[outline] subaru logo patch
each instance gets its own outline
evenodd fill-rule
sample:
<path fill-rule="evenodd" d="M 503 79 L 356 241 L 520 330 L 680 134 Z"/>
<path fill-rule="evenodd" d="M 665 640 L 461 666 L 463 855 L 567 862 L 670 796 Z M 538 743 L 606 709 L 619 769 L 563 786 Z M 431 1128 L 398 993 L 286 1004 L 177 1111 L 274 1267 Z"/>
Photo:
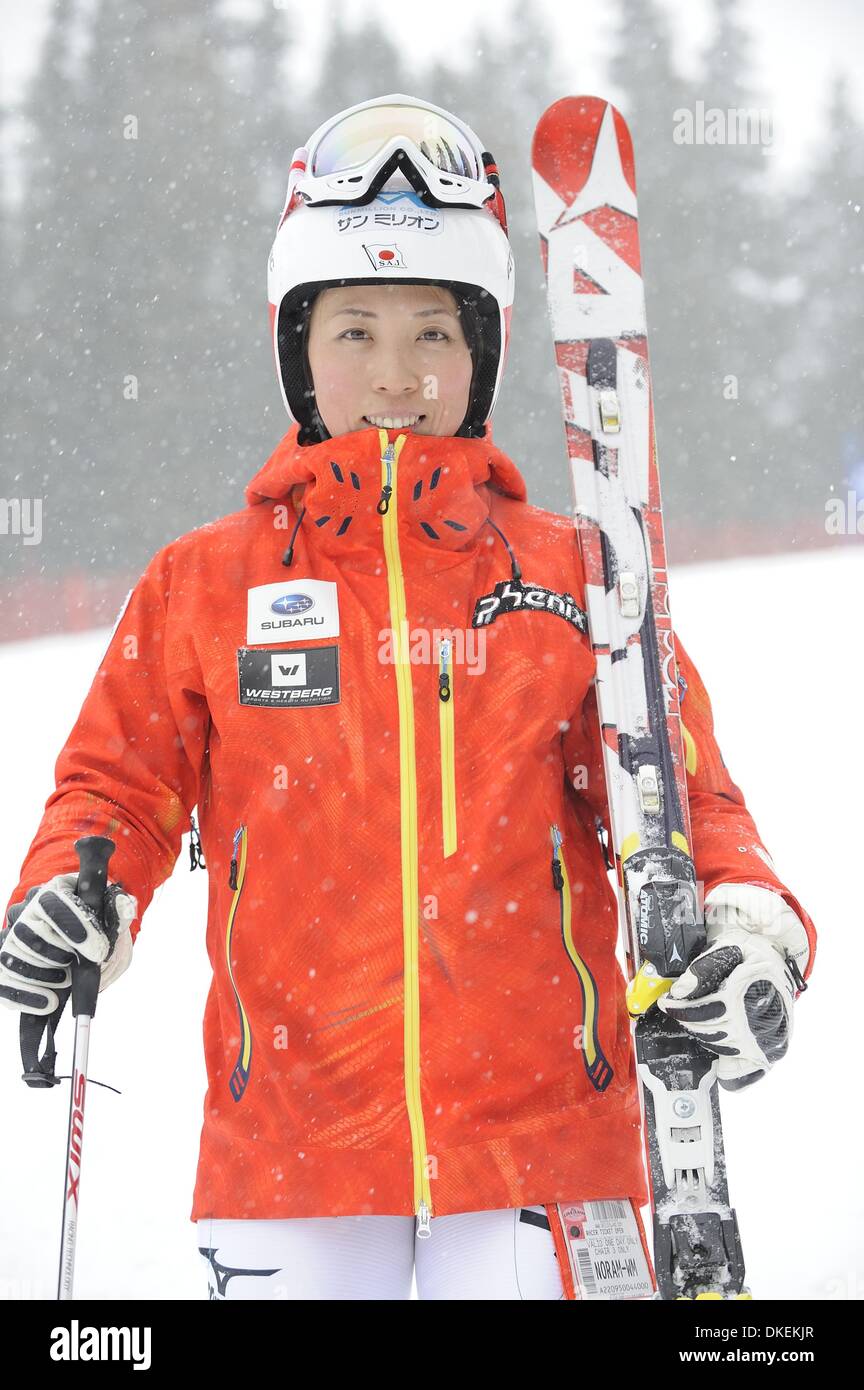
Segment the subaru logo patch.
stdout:
<path fill-rule="evenodd" d="M 307 612 L 314 607 L 314 599 L 303 593 L 291 593 L 279 597 L 269 605 L 273 613 L 281 615 L 297 614 Z"/>
<path fill-rule="evenodd" d="M 247 592 L 247 646 L 339 636 L 339 619 L 336 582 L 298 575 L 291 578 L 252 587 Z M 289 589 L 288 582 L 298 586 Z"/>

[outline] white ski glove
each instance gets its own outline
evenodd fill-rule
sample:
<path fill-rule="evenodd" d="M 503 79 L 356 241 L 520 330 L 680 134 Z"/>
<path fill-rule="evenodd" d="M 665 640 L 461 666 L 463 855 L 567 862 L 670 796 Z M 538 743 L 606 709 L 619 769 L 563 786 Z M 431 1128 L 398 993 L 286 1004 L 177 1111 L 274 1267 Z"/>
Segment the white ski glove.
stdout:
<path fill-rule="evenodd" d="M 807 988 L 803 980 L 809 959 L 809 943 L 803 923 L 777 892 L 750 884 L 721 884 L 705 896 L 707 947 L 657 1002 L 657 1007 L 692 1033 L 709 1050 L 718 1055 L 718 1082 L 726 1089 L 739 1089 L 759 1079 L 786 1053 L 792 1034 L 795 991 Z"/>
<path fill-rule="evenodd" d="M 0 933 L 0 1003 L 20 1012 L 47 1016 L 56 1012 L 72 984 L 70 967 L 79 955 L 101 964 L 100 992 L 122 974 L 130 964 L 133 947 L 130 926 L 137 914 L 137 898 L 126 893 L 120 884 L 108 884 L 104 894 L 102 920 L 75 895 L 79 874 L 67 872 L 29 890 L 23 902 L 10 905 L 6 925 Z"/>

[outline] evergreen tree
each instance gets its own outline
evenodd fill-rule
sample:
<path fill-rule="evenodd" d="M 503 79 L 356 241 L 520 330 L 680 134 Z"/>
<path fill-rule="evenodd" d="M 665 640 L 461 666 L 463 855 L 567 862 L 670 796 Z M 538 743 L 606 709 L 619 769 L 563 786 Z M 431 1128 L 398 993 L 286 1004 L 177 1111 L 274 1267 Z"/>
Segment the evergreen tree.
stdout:
<path fill-rule="evenodd" d="M 14 326 L 9 371 L 14 374 L 4 438 L 20 495 L 43 500 L 43 541 L 40 546 L 0 550 L 6 570 L 34 579 L 41 574 L 69 569 L 77 562 L 75 540 L 87 512 L 81 504 L 82 487 L 80 443 L 87 419 L 81 375 L 88 346 L 80 314 L 94 241 L 81 242 L 81 209 L 89 204 L 86 176 L 88 133 L 81 117 L 81 88 L 72 71 L 70 40 L 76 17 L 74 0 L 56 0 L 37 71 L 21 108 L 28 134 L 22 149 L 23 204 L 16 212 L 18 250 L 14 263 L 14 289 L 8 301 Z M 68 516 L 74 522 L 71 531 L 64 522 Z"/>
<path fill-rule="evenodd" d="M 566 446 L 562 427 L 554 352 L 549 328 L 531 182 L 531 140 L 538 117 L 553 98 L 567 92 L 573 76 L 562 71 L 544 12 L 531 0 L 512 13 L 512 24 L 478 36 L 467 71 L 436 63 L 421 82 L 414 83 L 418 94 L 464 118 L 496 158 L 507 212 L 509 237 L 513 248 L 516 278 L 510 349 L 492 422 L 494 442 L 516 461 L 525 478 L 531 503 L 564 513 L 571 507 L 566 471 Z"/>
<path fill-rule="evenodd" d="M 785 306 L 785 330 L 776 353 L 779 390 L 772 425 L 786 442 L 786 457 L 794 460 L 794 470 L 787 480 L 797 499 L 796 513 L 802 518 L 799 542 L 806 544 L 812 529 L 824 533 L 826 501 L 833 495 L 846 500 L 847 488 L 864 498 L 864 372 L 859 345 L 864 308 L 864 265 L 862 261 L 862 227 L 864 215 L 864 129 L 853 113 L 846 81 L 838 76 L 834 81 L 823 141 L 812 169 L 788 199 L 784 217 L 786 236 L 784 251 L 773 275 L 774 296 Z"/>
<path fill-rule="evenodd" d="M 672 67 L 669 24 L 654 5 L 622 0 L 621 42 L 611 69 L 625 95 L 622 104 L 634 133 L 643 256 L 659 451 L 672 555 L 697 559 L 707 534 L 763 507 L 769 487 L 765 481 L 758 394 L 764 318 L 759 302 L 746 292 L 748 262 L 767 237 L 760 210 L 771 211 L 764 193 L 764 156 L 759 143 L 737 143 L 741 132 L 735 112 L 756 107 L 747 84 L 747 37 L 731 0 L 718 0 L 716 29 L 699 80 L 686 80 Z"/>

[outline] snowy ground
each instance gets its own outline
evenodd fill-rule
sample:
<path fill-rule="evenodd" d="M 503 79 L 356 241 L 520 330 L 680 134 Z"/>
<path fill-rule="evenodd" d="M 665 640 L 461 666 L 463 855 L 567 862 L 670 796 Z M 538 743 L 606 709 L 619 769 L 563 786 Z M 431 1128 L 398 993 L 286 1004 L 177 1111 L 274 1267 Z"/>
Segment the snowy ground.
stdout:
<path fill-rule="evenodd" d="M 864 590 L 864 553 L 848 550 L 678 569 L 672 577 L 672 603 L 678 628 L 712 695 L 720 745 L 779 869 L 809 909 L 822 936 L 812 987 L 797 1005 L 795 1035 L 789 1057 L 751 1091 L 722 1097 L 728 1164 L 753 1295 L 786 1299 L 864 1298 L 859 1041 L 854 995 L 861 916 L 858 864 L 864 761 L 858 727 L 864 674 L 857 598 Z M 200 1031 L 210 970 L 204 946 L 207 876 L 188 872 L 188 854 L 153 899 L 128 974 L 101 996 L 93 1031 L 90 1076 L 121 1088 L 122 1094 L 89 1087 L 75 1290 L 79 1298 L 199 1299 L 207 1293 L 190 1213 L 205 1080 Z M 0 647 L 4 718 L 0 722 L 0 899 L 11 892 L 53 782 L 53 766 L 104 650 L 107 631 Z M 0 1206 L 0 1299 L 54 1298 L 69 1083 L 50 1092 L 32 1091 L 20 1081 L 16 1015 L 0 1009 L 0 1101 L 4 1138 L 4 1200 Z M 60 1030 L 58 1071 L 67 1071 L 71 1060 L 71 1019 Z"/>

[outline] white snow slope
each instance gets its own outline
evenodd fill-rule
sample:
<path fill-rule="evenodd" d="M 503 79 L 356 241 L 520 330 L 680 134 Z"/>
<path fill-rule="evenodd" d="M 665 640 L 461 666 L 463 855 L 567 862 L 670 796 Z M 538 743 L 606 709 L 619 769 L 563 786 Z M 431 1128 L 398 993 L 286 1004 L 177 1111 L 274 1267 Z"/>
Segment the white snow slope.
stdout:
<path fill-rule="evenodd" d="M 711 694 L 720 745 L 777 866 L 815 919 L 821 942 L 810 990 L 797 1003 L 795 1035 L 787 1058 L 748 1092 L 721 1095 L 730 1185 L 740 1224 L 750 1286 L 756 1298 L 827 1299 L 864 1297 L 864 1252 L 861 1237 L 861 1067 L 854 988 L 860 963 L 860 809 L 864 780 L 860 712 L 864 678 L 860 629 L 854 610 L 864 590 L 864 554 L 860 548 L 678 569 L 671 578 L 674 621 Z M 92 1084 L 88 1091 L 75 1293 L 77 1298 L 198 1299 L 206 1296 L 205 1273 L 189 1218 L 205 1085 L 200 1026 L 210 974 L 204 943 L 207 875 L 188 871 L 187 837 L 174 874 L 154 895 L 128 973 L 101 995 L 92 1033 L 90 1077 L 121 1088 L 121 1096 Z M 0 900 L 11 893 L 53 782 L 53 768 L 104 650 L 108 631 L 0 646 L 3 717 L 0 723 Z M 47 1093 L 21 1083 L 17 1015 L 0 1008 L 0 1111 L 2 1115 L 4 1200 L 0 1205 L 0 1299 L 55 1297 L 69 1082 Z M 67 1011 L 59 1033 L 58 1072 L 71 1067 L 72 1023 Z"/>

